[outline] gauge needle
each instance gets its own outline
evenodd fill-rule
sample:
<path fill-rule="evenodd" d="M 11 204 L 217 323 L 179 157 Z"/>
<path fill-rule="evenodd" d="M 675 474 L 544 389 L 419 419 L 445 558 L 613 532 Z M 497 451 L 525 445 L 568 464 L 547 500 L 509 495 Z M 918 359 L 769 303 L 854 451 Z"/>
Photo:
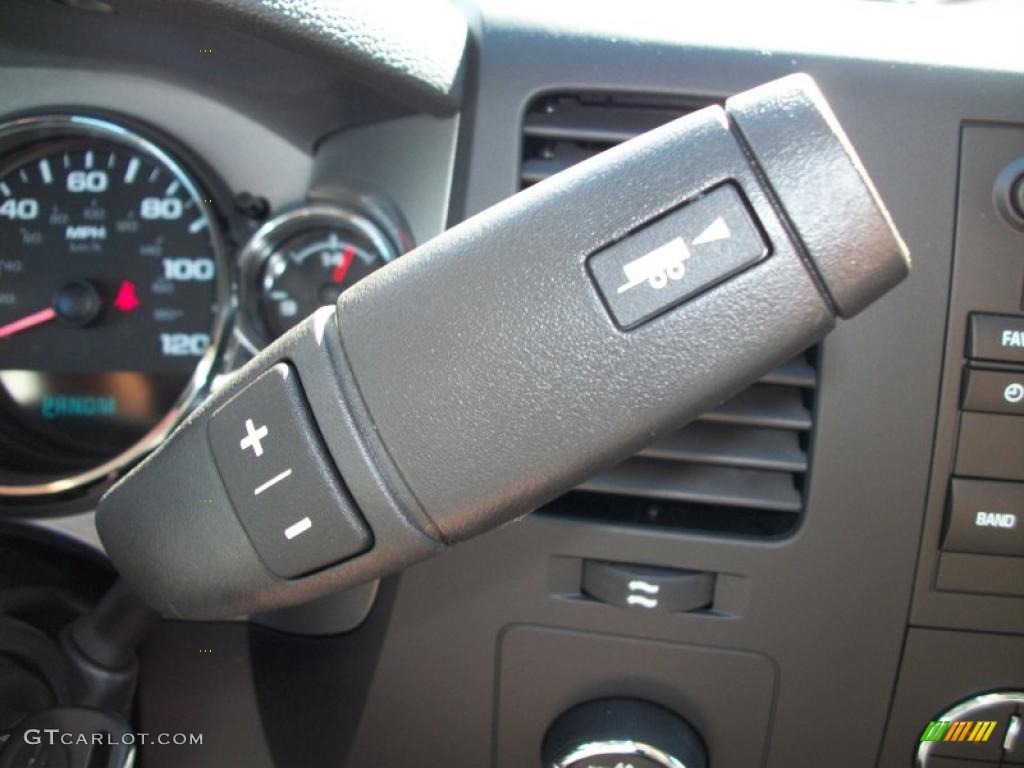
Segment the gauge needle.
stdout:
<path fill-rule="evenodd" d="M 339 284 L 344 278 L 347 273 L 355 255 L 355 248 L 349 245 L 343 252 L 339 261 L 332 274 L 332 281 Z"/>
<path fill-rule="evenodd" d="M 56 310 L 49 306 L 48 308 L 35 312 L 20 319 L 4 325 L 0 327 L 0 339 L 14 335 L 20 332 L 53 320 L 57 315 Z"/>

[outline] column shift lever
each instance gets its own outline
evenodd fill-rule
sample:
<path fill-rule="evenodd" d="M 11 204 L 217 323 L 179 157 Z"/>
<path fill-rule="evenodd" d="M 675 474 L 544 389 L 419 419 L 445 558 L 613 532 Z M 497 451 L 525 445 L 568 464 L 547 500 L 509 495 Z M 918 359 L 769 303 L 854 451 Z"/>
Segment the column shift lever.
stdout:
<path fill-rule="evenodd" d="M 530 188 L 437 237 L 345 292 L 335 307 L 320 310 L 260 354 L 186 420 L 164 445 L 107 493 L 97 510 L 100 535 L 121 576 L 158 609 L 176 617 L 217 618 L 277 608 L 387 574 L 529 512 L 604 467 L 612 465 L 729 397 L 829 332 L 837 318 L 855 315 L 905 277 L 909 255 L 851 147 L 811 78 L 799 75 L 773 82 L 649 132 Z"/>

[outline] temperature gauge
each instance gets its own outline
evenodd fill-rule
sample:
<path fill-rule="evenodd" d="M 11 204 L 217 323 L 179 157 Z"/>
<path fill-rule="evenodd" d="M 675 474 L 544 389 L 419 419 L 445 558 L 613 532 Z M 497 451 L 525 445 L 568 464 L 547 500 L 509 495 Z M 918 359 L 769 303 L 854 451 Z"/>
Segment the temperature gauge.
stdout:
<path fill-rule="evenodd" d="M 399 253 L 383 229 L 366 217 L 334 207 L 316 206 L 291 212 L 268 223 L 257 233 L 243 258 L 249 260 L 257 282 L 259 318 L 269 340 L 278 337 L 320 307 L 335 303 L 342 292 L 394 258 Z"/>
<path fill-rule="evenodd" d="M 390 260 L 392 255 L 378 250 L 374 247 L 353 237 L 353 233 L 338 227 L 316 227 L 289 238 L 268 259 L 263 271 L 261 303 L 262 317 L 273 337 L 280 335 L 321 306 L 335 303 L 341 292 Z"/>

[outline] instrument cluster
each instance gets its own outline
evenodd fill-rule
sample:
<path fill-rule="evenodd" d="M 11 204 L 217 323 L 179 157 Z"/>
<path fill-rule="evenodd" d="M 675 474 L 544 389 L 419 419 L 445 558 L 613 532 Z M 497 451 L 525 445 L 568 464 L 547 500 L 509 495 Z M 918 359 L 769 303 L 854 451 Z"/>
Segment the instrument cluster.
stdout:
<path fill-rule="evenodd" d="M 240 213 L 230 191 L 201 160 L 160 132 L 121 117 L 60 113 L 28 115 L 0 122 L 0 513 L 84 497 L 108 484 L 161 442 L 222 374 L 322 305 L 335 303 L 340 293 L 408 248 L 411 242 L 396 213 L 383 202 L 365 196 L 301 203 L 258 226 Z"/>

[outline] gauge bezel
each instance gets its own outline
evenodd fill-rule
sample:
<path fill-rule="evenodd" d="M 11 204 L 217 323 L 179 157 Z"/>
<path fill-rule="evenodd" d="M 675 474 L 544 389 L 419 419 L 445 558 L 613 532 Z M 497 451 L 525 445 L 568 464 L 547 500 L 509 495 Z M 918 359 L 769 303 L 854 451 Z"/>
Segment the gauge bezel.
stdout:
<path fill-rule="evenodd" d="M 387 264 L 403 253 L 386 232 L 370 215 L 343 205 L 316 201 L 285 211 L 262 225 L 243 248 L 239 260 L 241 279 L 241 304 L 243 308 L 244 326 L 236 329 L 236 335 L 253 355 L 273 339 L 259 311 L 262 275 L 265 265 L 278 248 L 291 237 L 305 229 L 320 226 L 339 226 L 351 228 L 365 237 L 378 251 Z"/>
<path fill-rule="evenodd" d="M 93 468 L 40 482 L 20 484 L 0 483 L 0 499 L 27 501 L 52 499 L 82 491 L 104 480 L 112 479 L 158 446 L 205 394 L 212 380 L 228 339 L 237 307 L 236 276 L 221 223 L 223 218 L 215 204 L 205 202 L 204 192 L 210 192 L 196 182 L 197 176 L 179 158 L 180 152 L 160 145 L 171 143 L 166 137 L 150 138 L 146 129 L 116 118 L 80 113 L 23 115 L 0 123 L 0 156 L 8 157 L 32 143 L 50 140 L 99 138 L 121 144 L 151 157 L 161 163 L 187 190 L 209 221 L 208 229 L 217 269 L 215 287 L 217 310 L 212 319 L 210 345 L 197 362 L 186 385 L 172 406 L 148 432 L 122 452 Z"/>

